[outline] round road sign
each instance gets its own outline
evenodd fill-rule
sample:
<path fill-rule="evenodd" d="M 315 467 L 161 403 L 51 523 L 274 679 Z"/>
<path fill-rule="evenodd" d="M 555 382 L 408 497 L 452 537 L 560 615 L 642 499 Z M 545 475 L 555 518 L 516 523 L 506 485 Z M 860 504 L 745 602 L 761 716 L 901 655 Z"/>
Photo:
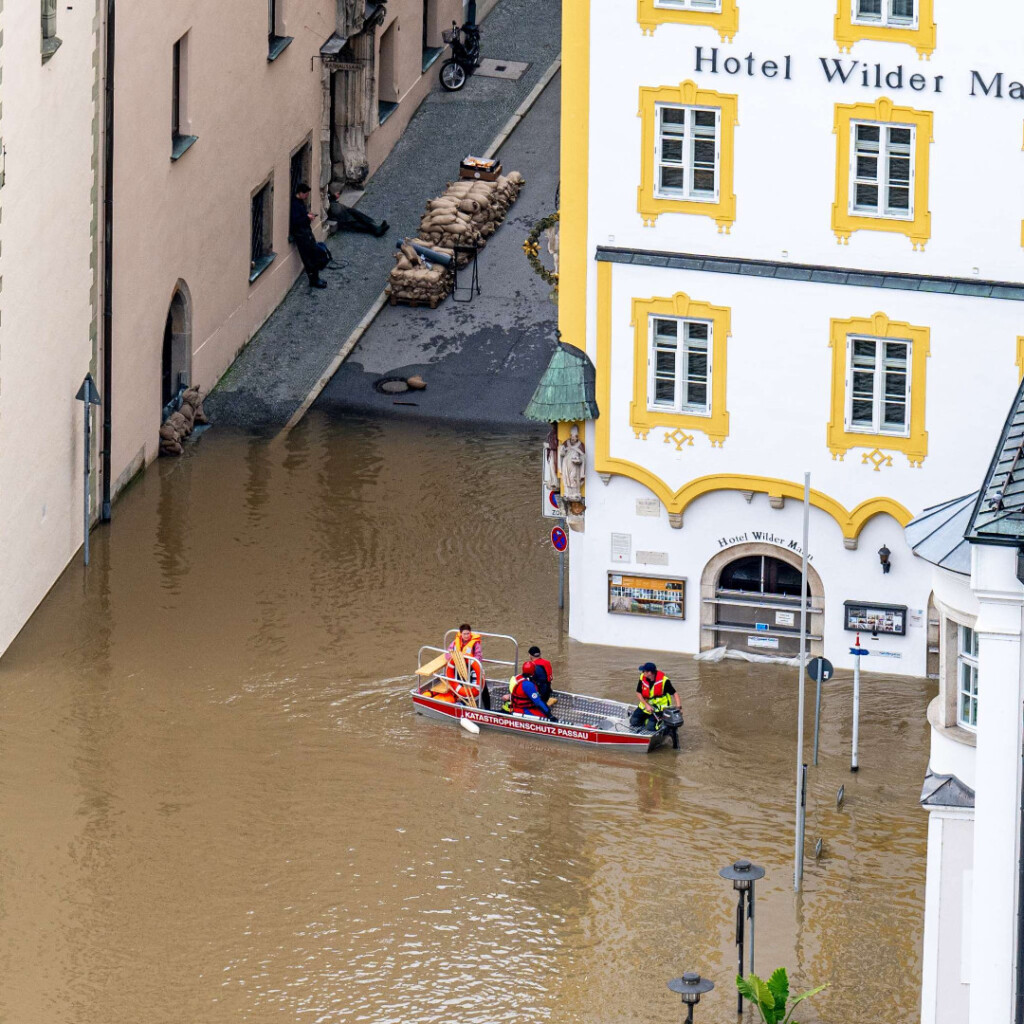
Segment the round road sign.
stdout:
<path fill-rule="evenodd" d="M 824 658 L 816 657 L 811 660 L 807 665 L 807 674 L 812 681 L 829 681 L 832 677 L 834 673 L 834 668 L 831 662 Z"/>
<path fill-rule="evenodd" d="M 564 530 L 559 526 L 555 526 L 551 532 L 551 542 L 553 546 L 558 552 L 562 552 L 566 550 L 568 542 L 567 536 Z"/>
<path fill-rule="evenodd" d="M 553 509 L 558 510 L 559 506 L 558 495 L 556 491 L 552 490 L 548 492 L 548 502 Z"/>

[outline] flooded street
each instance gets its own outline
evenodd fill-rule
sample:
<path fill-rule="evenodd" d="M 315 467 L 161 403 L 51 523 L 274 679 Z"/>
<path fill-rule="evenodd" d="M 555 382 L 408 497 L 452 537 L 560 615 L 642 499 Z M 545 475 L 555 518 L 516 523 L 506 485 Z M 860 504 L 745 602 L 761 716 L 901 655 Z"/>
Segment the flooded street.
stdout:
<path fill-rule="evenodd" d="M 90 1024 L 365 1021 L 380 1024 L 647 1022 L 684 1019 L 665 981 L 693 968 L 719 985 L 696 1011 L 700 1024 L 735 1021 L 734 893 L 717 869 L 743 855 L 767 867 L 757 892 L 758 973 L 785 964 L 800 987 L 829 983 L 800 1021 L 910 1023 L 918 1018 L 927 818 L 917 802 L 929 752 L 925 707 L 934 690 L 923 681 L 864 677 L 859 777 L 848 772 L 852 684 L 842 676 L 825 691 L 821 766 L 810 773 L 807 874 L 802 898 L 791 892 L 796 670 L 657 656 L 680 690 L 686 720 L 680 752 L 602 753 L 485 731 L 479 736 L 414 715 L 408 695 L 417 649 L 461 621 L 540 645 L 556 667 L 556 685 L 629 700 L 642 653 L 567 642 L 557 607 L 557 562 L 539 514 L 539 451 L 534 436 L 492 436 L 404 422 L 333 422 L 315 413 L 281 442 L 210 432 L 180 460 L 154 464 L 117 503 L 113 524 L 93 533 L 92 567 L 72 564 L 0 664 L 0 1021 Z M 843 783 L 847 804 L 837 812 L 834 792 Z M 821 835 L 825 853 L 817 864 L 810 853 Z"/>

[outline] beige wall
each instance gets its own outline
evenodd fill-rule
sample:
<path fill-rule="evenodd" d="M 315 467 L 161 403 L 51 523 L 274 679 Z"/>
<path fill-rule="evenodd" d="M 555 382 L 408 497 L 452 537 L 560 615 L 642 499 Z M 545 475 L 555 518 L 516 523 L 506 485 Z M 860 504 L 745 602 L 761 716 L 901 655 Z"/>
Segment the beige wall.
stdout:
<path fill-rule="evenodd" d="M 462 0 L 390 0 L 385 21 L 377 31 L 375 43 L 375 67 L 381 68 L 380 53 L 381 40 L 391 28 L 394 49 L 393 74 L 383 80 L 378 76 L 378 93 L 381 98 L 395 97 L 400 104 L 398 109 L 370 135 L 367 144 L 367 156 L 371 175 L 379 168 L 404 131 L 419 105 L 437 83 L 437 74 L 448 53 L 443 53 L 424 73 L 422 69 L 423 11 L 426 2 L 428 19 L 428 44 L 442 47 L 441 32 L 451 26 L 452 21 L 462 22 Z"/>
<path fill-rule="evenodd" d="M 41 63 L 40 3 L 8 0 L 2 5 L 0 55 L 3 87 L 0 132 L 6 154 L 3 160 L 4 182 L 0 192 L 0 655 L 12 640 L 82 543 L 82 406 L 74 397 L 93 359 L 94 298 L 94 147 L 96 140 L 97 25 L 95 0 L 57 7 L 57 35 L 63 42 L 47 63 Z"/>
<path fill-rule="evenodd" d="M 155 458 L 160 421 L 163 333 L 168 310 L 178 281 L 186 283 L 191 297 L 191 380 L 208 391 L 283 297 L 301 268 L 297 254 L 288 241 L 289 167 L 291 153 L 308 139 L 312 142 L 311 180 L 319 179 L 319 131 L 323 108 L 319 48 L 335 29 L 335 0 L 279 0 L 281 33 L 295 38 L 273 63 L 267 60 L 267 3 L 250 0 L 166 0 L 157 19 L 146 4 L 119 4 L 117 24 L 113 302 L 113 431 L 112 476 L 118 488 L 141 462 Z M 273 179 L 273 246 L 278 258 L 250 284 L 250 197 L 271 175 Z M 178 161 L 171 161 L 172 46 L 187 32 L 187 129 L 199 139 Z"/>

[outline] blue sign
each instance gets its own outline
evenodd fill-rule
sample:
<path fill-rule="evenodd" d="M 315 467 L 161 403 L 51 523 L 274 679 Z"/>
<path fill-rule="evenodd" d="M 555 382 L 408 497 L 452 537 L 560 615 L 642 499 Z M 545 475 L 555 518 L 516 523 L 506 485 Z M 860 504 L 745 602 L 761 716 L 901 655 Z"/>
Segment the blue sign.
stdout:
<path fill-rule="evenodd" d="M 551 542 L 554 548 L 559 552 L 564 552 L 568 544 L 568 539 L 564 530 L 560 526 L 555 526 L 551 532 Z"/>

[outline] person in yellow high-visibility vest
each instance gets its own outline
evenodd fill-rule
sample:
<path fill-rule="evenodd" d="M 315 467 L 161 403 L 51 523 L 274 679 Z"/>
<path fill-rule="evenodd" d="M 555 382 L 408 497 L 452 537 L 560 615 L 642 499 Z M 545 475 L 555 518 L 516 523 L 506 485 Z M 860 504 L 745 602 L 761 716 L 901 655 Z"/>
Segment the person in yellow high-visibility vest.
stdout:
<path fill-rule="evenodd" d="M 630 725 L 635 728 L 649 728 L 652 732 L 657 726 L 657 713 L 671 706 L 681 707 L 679 696 L 667 675 L 659 670 L 653 662 L 646 662 L 639 667 L 640 675 L 637 686 L 638 705 L 633 711 L 630 718 Z"/>

